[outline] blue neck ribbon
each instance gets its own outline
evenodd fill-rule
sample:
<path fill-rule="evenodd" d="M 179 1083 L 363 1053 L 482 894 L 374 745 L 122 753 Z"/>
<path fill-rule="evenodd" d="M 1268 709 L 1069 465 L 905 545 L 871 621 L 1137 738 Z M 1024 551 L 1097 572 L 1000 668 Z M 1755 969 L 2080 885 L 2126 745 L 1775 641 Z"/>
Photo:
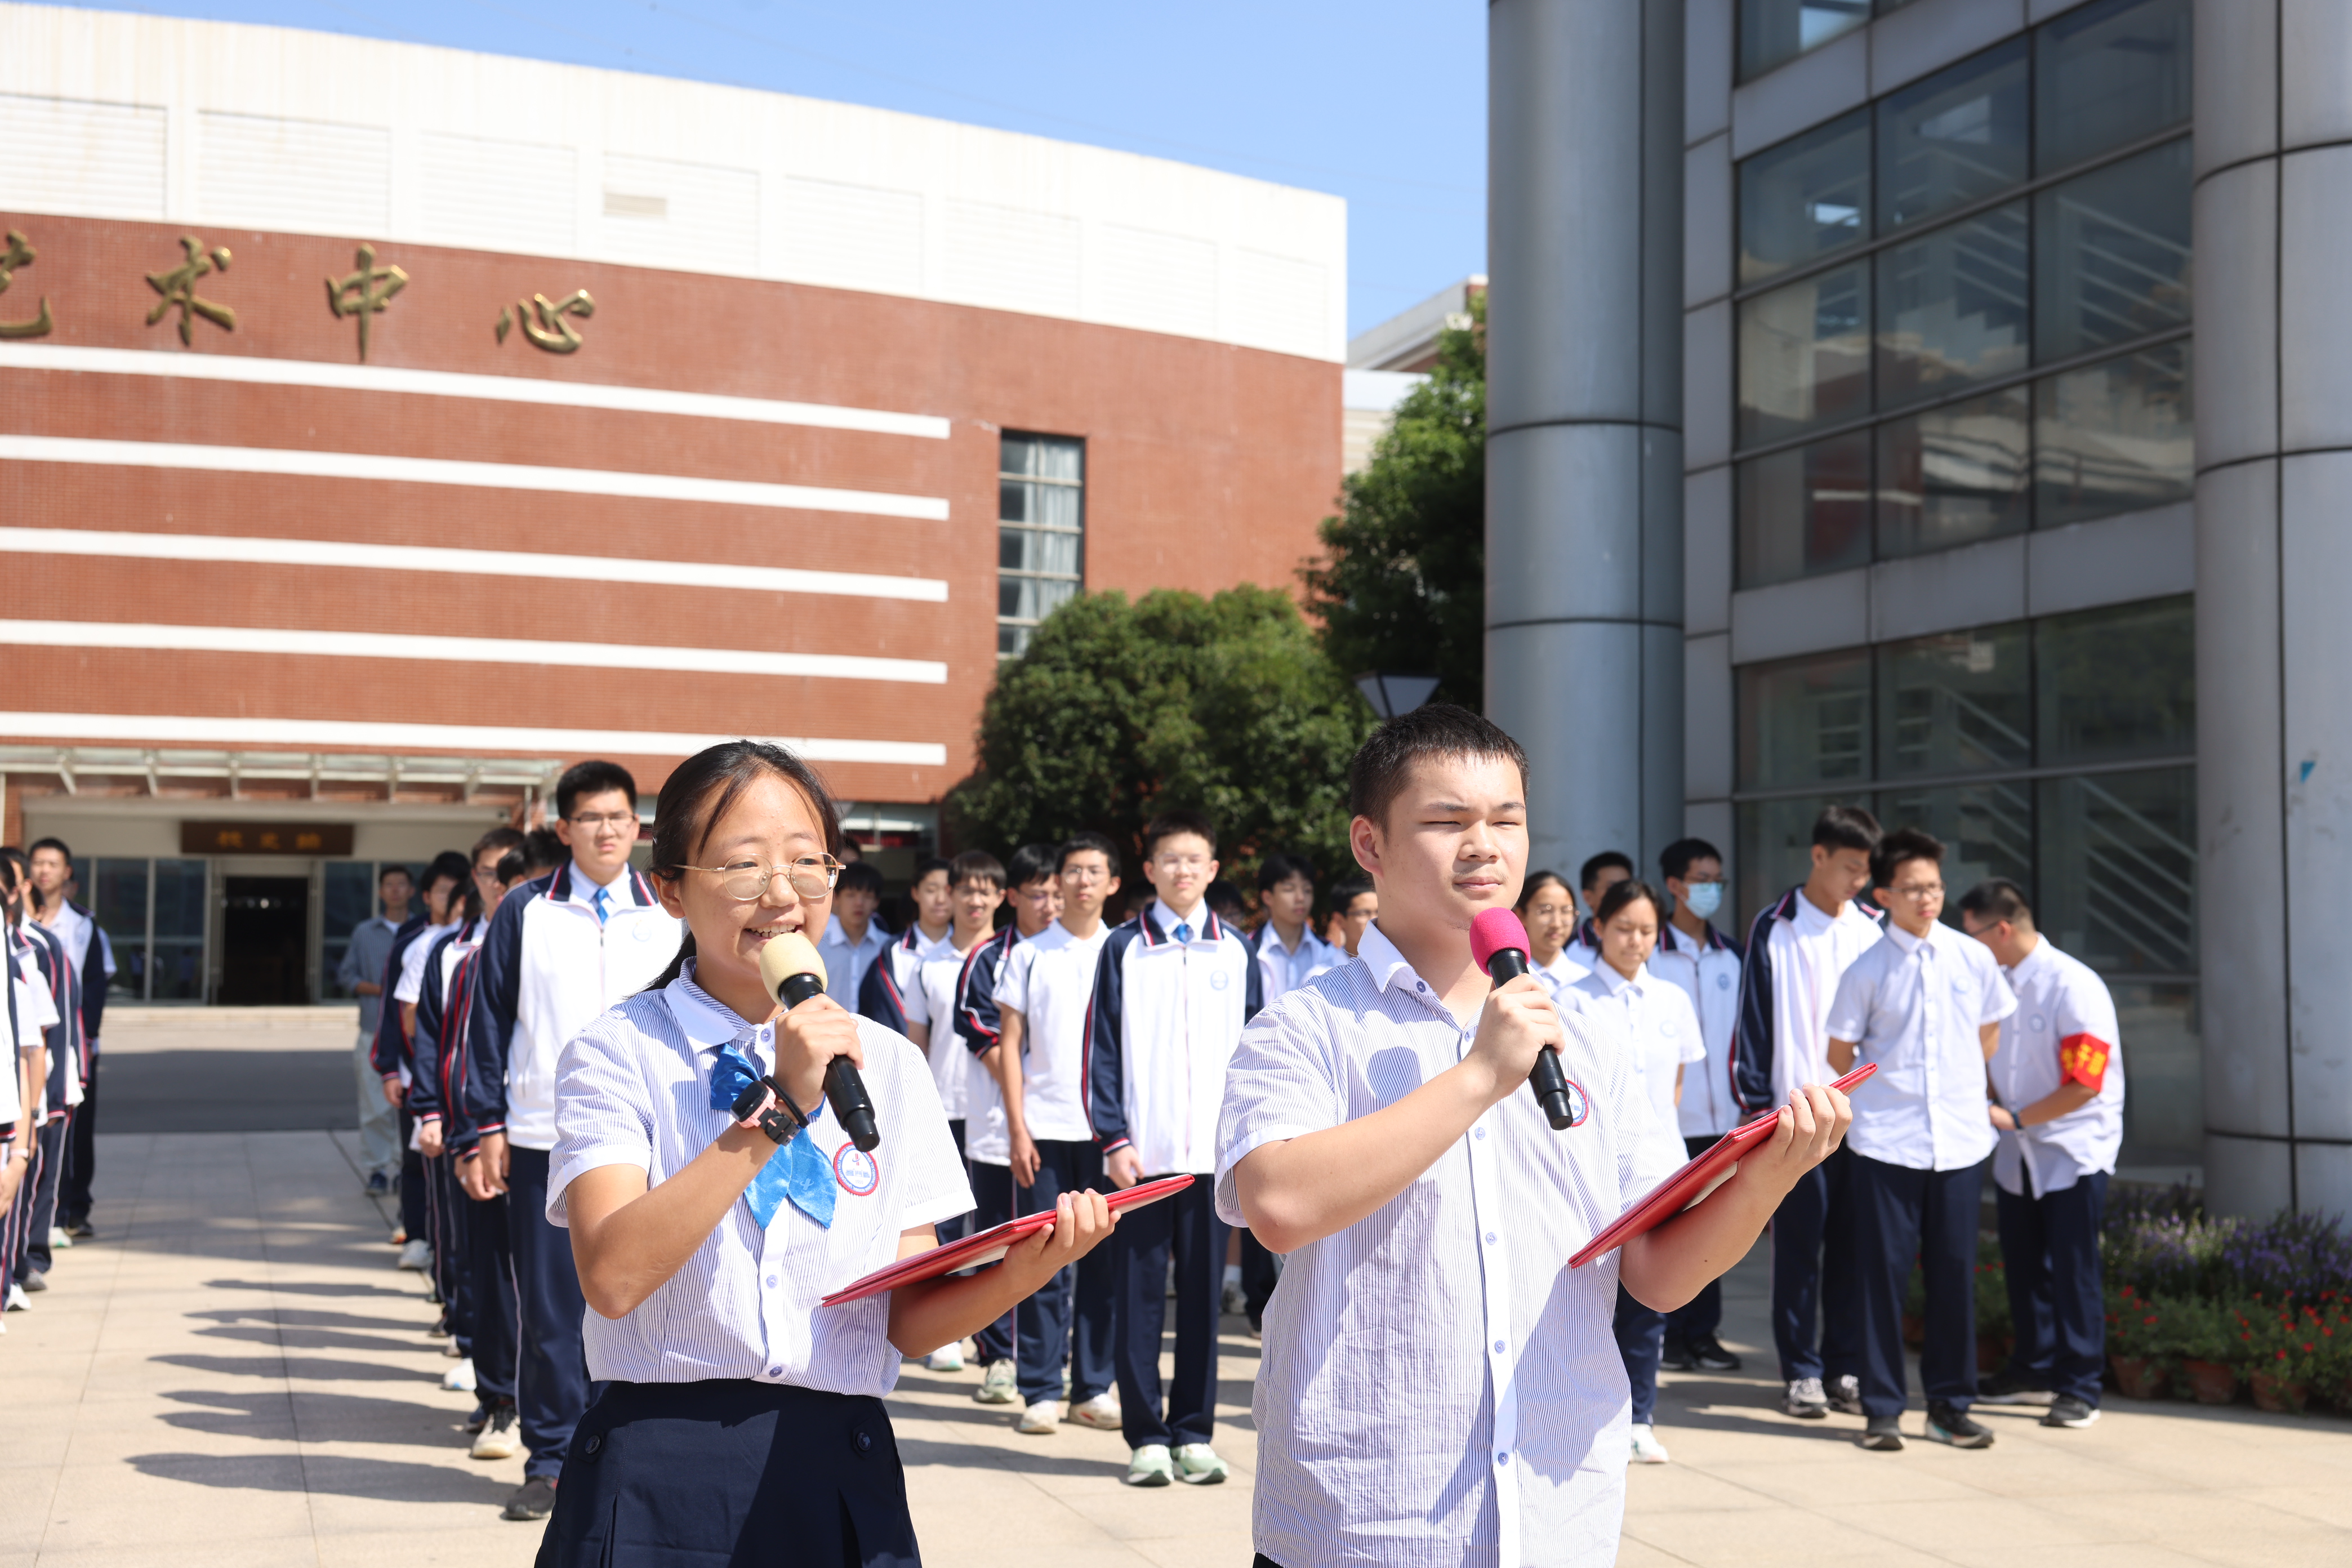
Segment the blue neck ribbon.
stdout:
<path fill-rule="evenodd" d="M 785 1198 L 821 1227 L 831 1227 L 837 1193 L 830 1163 L 815 1144 L 812 1133 L 804 1131 L 776 1150 L 742 1195 L 756 1223 L 765 1231 Z M 730 1111 L 743 1089 L 759 1079 L 750 1061 L 731 1045 L 719 1047 L 711 1072 L 709 1100 L 713 1110 Z"/>

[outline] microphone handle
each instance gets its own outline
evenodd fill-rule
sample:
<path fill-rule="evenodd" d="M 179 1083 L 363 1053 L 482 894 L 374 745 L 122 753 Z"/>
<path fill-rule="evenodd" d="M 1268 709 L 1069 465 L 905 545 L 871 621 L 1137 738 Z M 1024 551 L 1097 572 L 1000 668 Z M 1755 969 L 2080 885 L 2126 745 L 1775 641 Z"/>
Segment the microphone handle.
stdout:
<path fill-rule="evenodd" d="M 1539 1050 L 1530 1071 L 1529 1084 L 1554 1131 L 1565 1131 L 1573 1124 L 1574 1118 L 1565 1076 L 1557 1049 L 1548 1047 Z M 1487 967 L 1491 981 L 1498 986 L 1530 971 L 1528 954 L 1517 949 L 1507 948 L 1496 951 L 1489 959 Z"/>
<path fill-rule="evenodd" d="M 874 1106 L 856 1067 L 845 1057 L 836 1057 L 828 1063 L 824 1078 L 825 1096 L 855 1147 L 870 1153 L 880 1142 Z M 823 987 L 814 975 L 803 973 L 787 977 L 778 987 L 778 997 L 788 1011 L 823 992 Z"/>

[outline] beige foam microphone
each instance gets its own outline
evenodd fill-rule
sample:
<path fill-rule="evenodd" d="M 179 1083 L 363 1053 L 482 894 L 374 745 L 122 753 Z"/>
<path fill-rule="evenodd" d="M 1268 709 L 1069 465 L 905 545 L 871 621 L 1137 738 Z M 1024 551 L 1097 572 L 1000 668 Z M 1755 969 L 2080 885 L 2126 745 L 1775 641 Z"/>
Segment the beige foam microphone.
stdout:
<path fill-rule="evenodd" d="M 769 938 L 762 945 L 760 963 L 763 984 L 788 1012 L 824 992 L 827 973 L 817 948 L 801 932 L 788 931 Z M 873 1105 L 856 1067 L 844 1056 L 829 1062 L 824 1079 L 826 1097 L 855 1147 L 868 1152 L 878 1146 L 879 1137 Z"/>

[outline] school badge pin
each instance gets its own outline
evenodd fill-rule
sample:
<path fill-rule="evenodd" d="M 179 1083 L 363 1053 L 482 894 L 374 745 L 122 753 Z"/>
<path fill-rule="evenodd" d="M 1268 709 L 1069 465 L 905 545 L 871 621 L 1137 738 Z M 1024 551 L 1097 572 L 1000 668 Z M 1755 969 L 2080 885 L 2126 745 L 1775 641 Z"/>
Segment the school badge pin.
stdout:
<path fill-rule="evenodd" d="M 1570 1130 L 1581 1126 L 1589 1120 L 1591 1107 L 1589 1098 L 1580 1083 L 1571 1079 L 1565 1081 L 1570 1112 Z"/>
<path fill-rule="evenodd" d="M 857 1149 L 853 1143 L 845 1143 L 834 1158 L 833 1164 L 837 1184 L 845 1191 L 855 1196 L 871 1195 L 878 1186 L 878 1165 L 871 1154 Z"/>

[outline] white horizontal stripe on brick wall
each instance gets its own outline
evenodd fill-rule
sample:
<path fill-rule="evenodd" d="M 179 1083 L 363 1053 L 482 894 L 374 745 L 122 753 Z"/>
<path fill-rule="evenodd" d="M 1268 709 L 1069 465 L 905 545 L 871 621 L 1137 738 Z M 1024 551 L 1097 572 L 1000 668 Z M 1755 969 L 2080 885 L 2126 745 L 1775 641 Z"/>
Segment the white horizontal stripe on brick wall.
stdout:
<path fill-rule="evenodd" d="M 114 715 L 71 712 L 0 711 L 0 736 L 47 741 L 432 749 L 465 752 L 545 752 L 566 755 L 685 756 L 739 736 L 684 732 L 159 715 Z M 947 750 L 941 743 L 777 736 L 762 737 L 813 762 L 942 766 Z"/>
<path fill-rule="evenodd" d="M 754 650 L 279 628 L 0 619 L 0 646 L 57 647 L 541 665 L 564 668 L 862 679 L 932 684 L 945 683 L 947 666 L 940 661 Z"/>
<path fill-rule="evenodd" d="M 37 369 L 98 374 L 166 376 L 224 382 L 391 393 L 779 424 L 944 439 L 950 434 L 951 422 L 944 417 L 751 397 L 580 382 L 317 362 L 14 342 L 0 343 L 0 368 Z"/>
<path fill-rule="evenodd" d="M 114 558 L 390 570 L 882 598 L 940 603 L 949 598 L 946 580 L 774 567 L 312 540 L 47 528 L 0 527 L 0 553 L 84 555 Z"/>
<path fill-rule="evenodd" d="M 415 483 L 851 513 L 945 521 L 950 507 L 945 499 L 773 483 L 607 470 L 325 451 L 34 436 L 0 436 L 0 459 Z"/>

